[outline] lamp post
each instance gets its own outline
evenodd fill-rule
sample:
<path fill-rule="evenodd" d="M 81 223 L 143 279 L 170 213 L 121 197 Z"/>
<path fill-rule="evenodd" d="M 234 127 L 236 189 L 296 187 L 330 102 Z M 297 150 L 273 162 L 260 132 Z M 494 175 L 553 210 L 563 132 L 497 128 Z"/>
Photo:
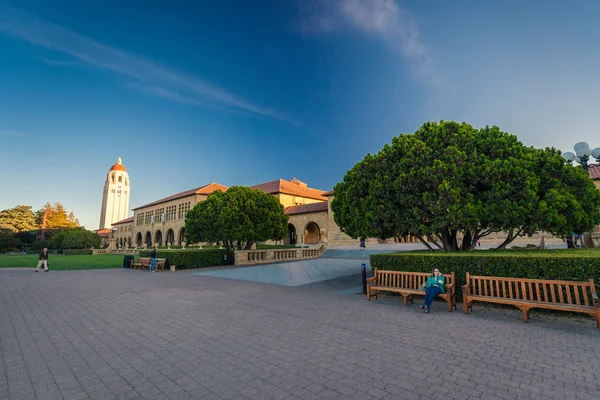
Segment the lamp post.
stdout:
<path fill-rule="evenodd" d="M 591 150 L 589 144 L 585 142 L 579 142 L 574 145 L 575 154 L 571 152 L 566 152 L 562 154 L 562 156 L 568 164 L 572 164 L 573 161 L 575 161 L 582 165 L 585 171 L 588 171 L 588 162 L 591 156 L 595 158 L 598 163 L 600 163 L 600 147 Z"/>

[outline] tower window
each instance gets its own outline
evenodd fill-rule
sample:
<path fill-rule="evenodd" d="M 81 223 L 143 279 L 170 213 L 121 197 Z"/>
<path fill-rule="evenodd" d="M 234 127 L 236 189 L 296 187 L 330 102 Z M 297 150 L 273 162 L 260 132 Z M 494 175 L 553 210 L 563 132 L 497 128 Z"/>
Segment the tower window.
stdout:
<path fill-rule="evenodd" d="M 119 176 L 118 178 L 118 182 L 122 182 L 122 176 Z"/>

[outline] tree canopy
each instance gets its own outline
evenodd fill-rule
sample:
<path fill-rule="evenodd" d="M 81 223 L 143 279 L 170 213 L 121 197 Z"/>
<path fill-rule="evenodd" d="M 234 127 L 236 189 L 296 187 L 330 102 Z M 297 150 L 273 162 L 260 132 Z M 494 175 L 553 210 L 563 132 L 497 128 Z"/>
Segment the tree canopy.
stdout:
<path fill-rule="evenodd" d="M 50 244 L 51 248 L 62 249 L 86 249 L 94 247 L 100 247 L 101 239 L 96 233 L 79 228 L 78 229 L 64 230 L 54 235 L 50 240 Z"/>
<path fill-rule="evenodd" d="M 343 180 L 335 186 L 335 197 L 331 205 L 335 220 L 342 230 L 353 238 L 362 237 L 386 238 L 412 234 L 431 249 L 439 248 L 445 251 L 472 250 L 479 239 L 495 232 L 506 232 L 506 240 L 498 247 L 505 247 L 517 237 L 543 230 L 558 236 L 590 230 L 600 222 L 600 194 L 583 168 L 566 165 L 559 152 L 553 148 L 537 149 L 523 145 L 515 136 L 502 131 L 497 127 L 476 129 L 467 123 L 443 122 L 437 123 L 425 123 L 416 133 L 397 136 L 377 154 L 367 156 L 346 173 Z"/>
<path fill-rule="evenodd" d="M 250 249 L 254 243 L 269 240 L 280 240 L 284 238 L 287 231 L 288 218 L 284 213 L 283 207 L 276 198 L 257 189 L 239 186 L 232 186 L 226 192 L 216 191 L 210 194 L 207 199 L 195 205 L 187 214 L 185 224 L 185 233 L 188 243 L 209 242 L 222 242 L 226 249 L 230 251 L 235 250 Z"/>
<path fill-rule="evenodd" d="M 0 229 L 4 229 L 14 233 L 18 233 L 36 230 L 39 226 L 36 222 L 34 213 L 31 206 L 23 205 L 19 205 L 13 208 L 0 211 Z"/>
<path fill-rule="evenodd" d="M 72 211 L 68 213 L 64 206 L 59 201 L 53 205 L 46 203 L 46 205 L 36 213 L 36 218 L 40 228 L 43 229 L 58 229 L 63 228 L 70 229 L 80 227 L 79 222 Z"/>

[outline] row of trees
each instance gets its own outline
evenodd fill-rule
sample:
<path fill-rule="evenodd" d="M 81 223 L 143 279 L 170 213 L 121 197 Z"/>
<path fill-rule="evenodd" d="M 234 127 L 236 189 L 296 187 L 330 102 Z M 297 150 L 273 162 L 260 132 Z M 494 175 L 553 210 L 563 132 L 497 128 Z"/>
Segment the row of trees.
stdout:
<path fill-rule="evenodd" d="M 35 244 L 34 248 L 50 247 L 51 243 L 48 239 L 52 238 L 56 234 L 61 231 L 77 229 L 79 232 L 84 230 L 78 229 L 80 225 L 78 220 L 72 211 L 68 212 L 62 204 L 58 202 L 53 205 L 48 203 L 42 208 L 35 212 L 31 206 L 25 205 L 19 205 L 13 208 L 7 209 L 0 211 L 0 252 L 17 251 L 24 245 L 30 245 Z M 62 243 L 54 248 L 63 248 Z M 78 247 L 63 247 L 66 248 L 80 248 Z M 90 246 L 80 247 L 85 248 Z"/>
<path fill-rule="evenodd" d="M 59 201 L 53 205 L 49 203 L 39 210 L 33 211 L 32 207 L 27 205 L 19 205 L 13 208 L 0 211 L 0 229 L 15 233 L 28 232 L 42 230 L 71 229 L 80 226 L 79 222 L 72 211 L 69 213 Z"/>
<path fill-rule="evenodd" d="M 583 169 L 565 164 L 560 152 L 552 148 L 539 149 L 523 145 L 515 136 L 502 131 L 497 127 L 477 129 L 467 123 L 443 122 L 437 123 L 426 123 L 416 133 L 397 136 L 376 155 L 369 154 L 345 174 L 343 181 L 335 185 L 335 198 L 331 205 L 335 220 L 342 230 L 353 238 L 364 237 L 386 238 L 412 234 L 431 250 L 438 249 L 449 251 L 474 249 L 477 240 L 495 232 L 506 232 L 506 238 L 499 248 L 504 248 L 516 238 L 543 230 L 562 237 L 572 232 L 584 233 L 600 223 L 600 192 Z"/>

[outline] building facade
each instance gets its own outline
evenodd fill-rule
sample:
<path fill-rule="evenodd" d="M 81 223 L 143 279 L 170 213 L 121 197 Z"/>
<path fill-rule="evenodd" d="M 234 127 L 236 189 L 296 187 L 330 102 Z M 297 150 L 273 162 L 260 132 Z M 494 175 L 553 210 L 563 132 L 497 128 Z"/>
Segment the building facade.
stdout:
<path fill-rule="evenodd" d="M 126 169 L 121 162 L 121 158 L 118 158 L 117 163 L 112 166 L 107 174 L 103 192 L 101 211 L 101 215 L 99 227 L 99 230 L 110 229 L 113 224 L 126 218 L 129 214 L 129 206 L 130 186 L 129 177 Z"/>
<path fill-rule="evenodd" d="M 131 231 L 132 242 L 134 246 L 151 245 L 165 246 L 169 245 L 182 245 L 185 240 L 185 218 L 188 211 L 198 203 L 206 199 L 210 193 L 217 190 L 226 191 L 227 187 L 216 183 L 212 183 L 207 185 L 179 193 L 133 209 L 134 215 L 132 220 L 116 225 Z"/>

